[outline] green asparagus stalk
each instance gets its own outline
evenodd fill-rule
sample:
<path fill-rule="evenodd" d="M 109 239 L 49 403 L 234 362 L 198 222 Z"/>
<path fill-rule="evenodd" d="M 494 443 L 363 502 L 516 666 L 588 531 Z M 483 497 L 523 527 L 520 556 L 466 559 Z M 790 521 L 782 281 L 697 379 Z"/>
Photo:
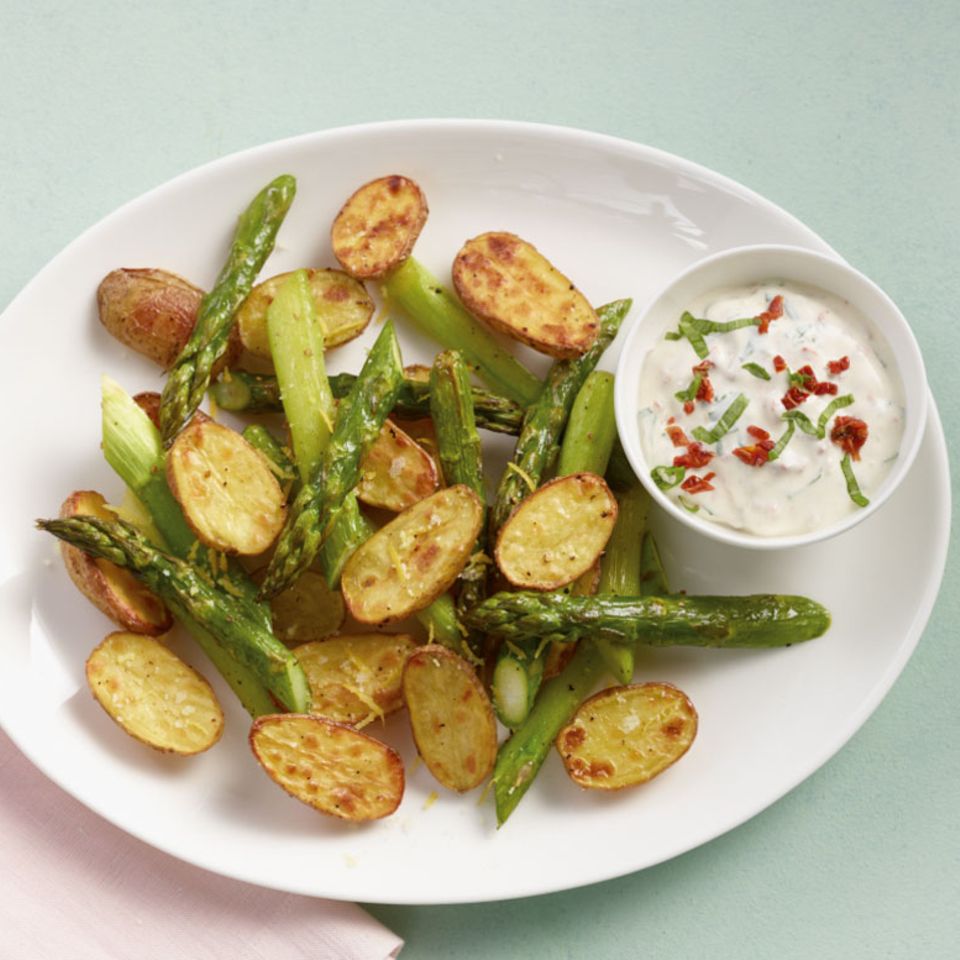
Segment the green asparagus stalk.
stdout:
<path fill-rule="evenodd" d="M 324 334 L 308 284 L 306 271 L 298 270 L 281 285 L 267 311 L 267 324 L 271 353 L 280 386 L 284 413 L 288 424 L 297 467 L 304 483 L 314 474 L 331 434 L 336 411 L 324 364 Z"/>
<path fill-rule="evenodd" d="M 649 495 L 641 484 L 635 481 L 632 487 L 618 498 L 619 511 L 617 521 L 602 563 L 598 593 L 632 596 L 666 595 L 666 588 L 658 591 L 653 589 L 655 581 L 652 576 L 645 580 L 643 576 L 643 539 L 654 542 L 649 534 L 644 539 L 644 531 L 650 500 Z M 594 642 L 607 668 L 619 683 L 626 684 L 631 682 L 635 667 L 635 648 L 630 645 L 615 643 L 606 637 L 597 637 Z"/>
<path fill-rule="evenodd" d="M 298 480 L 298 472 L 296 466 L 286 450 L 271 432 L 261 424 L 250 424 L 243 429 L 242 436 L 266 458 L 272 470 L 280 483 L 282 488 L 286 489 L 287 485 L 296 485 Z"/>
<path fill-rule="evenodd" d="M 219 645 L 250 670 L 284 707 L 293 712 L 308 712 L 310 705 L 310 688 L 303 670 L 296 658 L 264 625 L 251 604 L 216 587 L 189 564 L 155 547 L 130 525 L 121 521 L 105 521 L 91 517 L 76 516 L 67 519 L 38 521 L 38 527 L 96 557 L 105 559 L 127 570 L 165 601 L 175 615 L 198 624 L 218 641 Z"/>
<path fill-rule="evenodd" d="M 242 371 L 231 371 L 211 387 L 212 396 L 220 408 L 229 412 L 268 413 L 282 411 L 279 385 L 276 376 Z M 472 385 L 471 390 L 477 427 L 488 431 L 515 435 L 519 434 L 525 409 L 513 401 Z M 416 419 L 430 416 L 430 387 L 428 383 L 405 377 L 393 412 L 400 418 Z M 348 394 L 356 380 L 356 374 L 340 373 L 328 377 L 334 399 L 341 399 Z"/>
<path fill-rule="evenodd" d="M 558 475 L 586 472 L 602 475 L 606 469 L 616 435 L 613 404 L 613 375 L 593 370 L 586 378 L 575 397 L 560 453 Z M 504 725 L 514 729 L 525 721 L 531 710 L 542 682 L 545 651 L 549 645 L 534 637 L 500 644 L 492 680 L 493 703 L 498 716 Z"/>
<path fill-rule="evenodd" d="M 253 200 L 239 219 L 228 257 L 212 290 L 203 297 L 193 332 L 170 370 L 163 392 L 160 410 L 161 431 L 167 447 L 200 405 L 210 382 L 211 371 L 226 349 L 235 313 L 252 288 L 256 277 L 273 248 L 276 236 L 295 195 L 296 181 L 292 176 L 283 175 L 268 184 Z"/>
<path fill-rule="evenodd" d="M 311 564 L 344 510 L 344 504 L 359 480 L 361 459 L 378 435 L 395 402 L 402 380 L 402 362 L 393 324 L 387 320 L 373 346 L 350 394 L 341 402 L 335 426 L 318 468 L 301 489 L 293 503 L 270 564 L 261 591 L 263 597 L 273 596 L 290 586 L 299 574 Z"/>
<path fill-rule="evenodd" d="M 599 594 L 591 597 L 521 592 L 496 594 L 475 607 L 465 618 L 466 627 L 484 631 L 514 642 L 531 638 L 571 642 L 585 636 L 606 636 L 618 642 L 656 646 L 684 645 L 723 648 L 771 648 L 802 642 L 822 635 L 830 626 L 830 615 L 824 607 L 809 598 L 788 595 L 633 597 L 617 597 Z"/>
<path fill-rule="evenodd" d="M 468 369 L 459 351 L 450 350 L 437 355 L 431 372 L 430 385 L 431 396 L 430 409 L 437 436 L 437 448 L 445 481 L 450 485 L 465 484 L 485 503 L 486 494 L 483 476 L 481 441 L 476 426 Z M 485 598 L 488 560 L 484 523 L 470 559 L 462 575 L 456 607 L 461 613 Z M 475 635 L 466 638 L 474 658 L 482 656 L 482 638 Z"/>
<path fill-rule="evenodd" d="M 578 392 L 615 336 L 631 305 L 631 300 L 620 300 L 599 308 L 597 312 L 601 322 L 600 332 L 593 346 L 578 359 L 557 361 L 551 369 L 539 399 L 528 408 L 512 461 L 502 477 L 491 513 L 490 532 L 491 540 L 513 510 L 539 483 L 557 452 L 557 446 Z"/>
<path fill-rule="evenodd" d="M 397 306 L 428 336 L 447 348 L 459 350 L 481 378 L 496 391 L 525 406 L 535 402 L 543 386 L 539 379 L 501 346 L 500 342 L 469 314 L 451 294 L 442 288 L 436 278 L 411 256 L 389 276 L 384 285 L 384 295 L 389 306 Z"/>

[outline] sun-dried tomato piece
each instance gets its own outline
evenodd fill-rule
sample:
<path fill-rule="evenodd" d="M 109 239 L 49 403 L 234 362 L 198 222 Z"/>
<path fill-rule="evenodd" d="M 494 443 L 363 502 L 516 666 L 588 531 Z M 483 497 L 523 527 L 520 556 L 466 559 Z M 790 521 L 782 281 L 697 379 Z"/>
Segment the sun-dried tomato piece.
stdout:
<path fill-rule="evenodd" d="M 695 404 L 691 401 L 686 401 L 683 407 L 684 413 L 688 415 L 693 413 L 695 408 Z"/>
<path fill-rule="evenodd" d="M 827 395 L 836 395 L 838 392 L 838 384 L 826 381 L 819 381 L 813 389 L 812 391 L 816 396 Z"/>
<path fill-rule="evenodd" d="M 672 443 L 676 447 L 685 447 L 691 442 L 681 427 L 673 423 L 668 423 L 666 431 Z"/>
<path fill-rule="evenodd" d="M 733 454 L 746 464 L 753 467 L 761 467 L 767 463 L 769 459 L 769 452 L 775 445 L 775 441 L 768 439 L 762 439 L 756 444 L 740 447 L 733 450 Z"/>
<path fill-rule="evenodd" d="M 769 432 L 755 425 L 747 426 L 747 433 L 759 440 L 764 440 L 769 439 L 770 435 Z"/>
<path fill-rule="evenodd" d="M 796 386 L 792 386 L 781 399 L 782 404 L 786 410 L 792 410 L 804 403 L 810 395 L 807 391 L 803 390 Z"/>
<path fill-rule="evenodd" d="M 687 453 L 676 456 L 673 461 L 673 466 L 678 467 L 685 467 L 689 469 L 696 469 L 705 466 L 713 459 L 714 455 L 712 452 L 703 447 L 701 443 L 695 441 L 687 444 Z"/>
<path fill-rule="evenodd" d="M 837 376 L 849 369 L 850 365 L 850 361 L 848 356 L 844 356 L 836 360 L 827 362 L 827 368 L 830 375 Z"/>
<path fill-rule="evenodd" d="M 862 419 L 845 416 L 837 416 L 834 421 L 830 436 L 832 442 L 837 445 L 854 460 L 860 460 L 860 450 L 868 439 L 868 426 Z"/>
<path fill-rule="evenodd" d="M 685 479 L 681 486 L 684 491 L 690 494 L 697 494 L 714 490 L 715 489 L 710 482 L 716 475 L 713 471 L 701 477 L 690 476 Z"/>
<path fill-rule="evenodd" d="M 778 319 L 783 316 L 783 299 L 782 295 L 777 295 L 769 303 L 767 310 L 758 315 L 757 318 L 760 321 L 758 329 L 758 334 L 766 334 L 769 330 L 769 325 L 771 321 Z"/>
<path fill-rule="evenodd" d="M 773 359 L 773 365 L 776 372 L 782 372 L 787 369 L 787 365 L 785 359 L 780 355 L 776 355 Z"/>

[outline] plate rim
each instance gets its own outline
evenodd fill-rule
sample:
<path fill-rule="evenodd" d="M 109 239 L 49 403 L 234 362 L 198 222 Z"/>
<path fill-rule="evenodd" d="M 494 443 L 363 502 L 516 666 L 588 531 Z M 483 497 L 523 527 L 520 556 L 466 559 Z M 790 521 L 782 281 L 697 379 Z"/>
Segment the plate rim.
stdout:
<path fill-rule="evenodd" d="M 434 118 L 367 122 L 313 131 L 269 141 L 215 158 L 174 176 L 112 209 L 66 244 L 17 293 L 0 314 L 0 323 L 30 295 L 74 248 L 91 240 L 114 220 L 135 213 L 139 205 L 150 203 L 157 194 L 177 189 L 185 183 L 276 150 L 351 137 L 413 131 L 456 130 L 516 133 L 548 140 L 559 137 L 667 165 L 678 172 L 695 175 L 775 213 L 808 238 L 810 245 L 842 260 L 841 255 L 799 218 L 744 184 L 699 163 L 661 149 L 616 136 L 575 127 L 527 121 L 486 119 Z M 928 580 L 916 606 L 905 641 L 840 735 L 815 754 L 815 758 L 781 786 L 761 795 L 742 816 L 735 816 L 718 832 L 712 827 L 689 836 L 677 849 L 640 867 L 596 871 L 578 881 L 547 889 L 517 890 L 478 896 L 379 896 L 359 902 L 404 905 L 432 905 L 491 902 L 546 895 L 619 878 L 658 865 L 720 837 L 765 811 L 824 765 L 845 746 L 877 708 L 905 668 L 930 620 L 945 574 L 950 537 L 952 506 L 947 443 L 936 401 L 928 387 L 928 416 L 925 434 L 930 433 L 938 469 L 935 481 L 943 493 L 943 513 L 947 522 L 940 525 L 933 548 L 935 576 Z M 173 849 L 171 844 L 143 836 L 138 828 L 119 824 L 64 784 L 55 770 L 35 755 L 6 725 L 0 709 L 0 728 L 37 769 L 73 798 L 114 827 L 168 855 L 219 876 L 300 895 L 352 901 L 350 895 L 297 883 L 266 882 L 254 875 L 256 870 L 229 870 Z"/>

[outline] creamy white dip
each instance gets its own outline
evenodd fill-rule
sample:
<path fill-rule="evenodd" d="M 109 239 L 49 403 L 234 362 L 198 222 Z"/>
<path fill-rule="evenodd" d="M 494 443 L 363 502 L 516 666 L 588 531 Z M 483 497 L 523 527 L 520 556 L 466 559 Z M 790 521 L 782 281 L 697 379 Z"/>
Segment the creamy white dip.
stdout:
<path fill-rule="evenodd" d="M 868 498 L 877 490 L 897 456 L 904 427 L 904 395 L 897 369 L 884 340 L 851 304 L 823 290 L 803 285 L 770 281 L 753 286 L 719 289 L 688 305 L 693 317 L 722 322 L 761 315 L 779 294 L 784 311 L 764 335 L 753 325 L 729 332 L 707 333 L 704 337 L 711 365 L 708 372 L 714 395 L 711 401 L 698 400 L 689 414 L 675 394 L 689 389 L 700 359 L 689 339 L 658 339 L 644 362 L 638 394 L 638 418 L 643 452 L 650 466 L 670 466 L 687 451 L 671 439 L 671 417 L 691 441 L 697 425 L 710 430 L 741 393 L 749 404 L 729 432 L 715 443 L 702 442 L 702 447 L 715 455 L 706 466 L 685 469 L 685 479 L 713 474 L 710 490 L 691 494 L 678 483 L 665 493 L 705 519 L 760 536 L 795 536 L 825 527 L 862 508 L 851 499 L 841 465 L 845 451 L 830 439 L 837 415 L 865 421 L 869 436 L 850 464 L 863 495 Z M 758 443 L 747 429 L 752 425 L 768 432 L 772 441 L 780 439 L 788 425 L 782 400 L 791 385 L 787 373 L 810 365 L 818 381 L 836 383 L 839 396 L 852 395 L 855 402 L 834 413 L 821 440 L 797 429 L 778 458 L 754 467 L 743 462 L 732 451 Z M 812 394 L 795 409 L 805 414 L 814 425 L 835 396 Z M 830 374 L 828 362 L 849 358 L 849 368 Z M 771 376 L 761 380 L 742 365 L 757 364 Z M 781 357 L 789 370 L 776 372 L 774 358 Z"/>

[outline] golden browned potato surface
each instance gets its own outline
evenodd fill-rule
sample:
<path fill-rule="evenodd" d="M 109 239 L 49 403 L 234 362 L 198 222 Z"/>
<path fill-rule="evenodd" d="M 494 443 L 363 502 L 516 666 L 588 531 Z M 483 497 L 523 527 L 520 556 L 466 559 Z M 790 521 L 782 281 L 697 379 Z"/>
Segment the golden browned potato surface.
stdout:
<path fill-rule="evenodd" d="M 381 716 L 399 710 L 403 704 L 401 681 L 405 660 L 415 648 L 414 638 L 405 634 L 375 633 L 339 636 L 298 646 L 293 652 L 303 667 L 310 685 L 312 700 L 311 712 L 329 719 L 360 727 Z"/>
<path fill-rule="evenodd" d="M 323 333 L 325 351 L 356 338 L 367 326 L 374 313 L 375 305 L 361 283 L 341 271 L 329 269 L 307 269 L 308 285 Z M 236 313 L 236 326 L 243 346 L 257 357 L 268 359 L 272 357 L 267 326 L 267 311 L 280 287 L 293 273 L 287 272 L 270 278 L 255 286 Z"/>
<path fill-rule="evenodd" d="M 497 751 L 497 730 L 492 706 L 483 685 L 470 664 L 451 650 L 437 644 L 418 648 L 408 659 L 403 672 L 403 691 L 417 748 L 426 766 L 443 786 L 459 792 L 471 790 L 482 782 L 493 768 Z"/>
<path fill-rule="evenodd" d="M 313 715 L 285 714 L 259 717 L 252 726 L 249 739 L 254 754 L 267 774 L 290 795 L 324 813 L 354 822 L 359 822 L 382 818 L 394 812 L 402 799 L 405 783 L 401 758 L 392 748 L 350 727 Z"/>
<path fill-rule="evenodd" d="M 618 510 L 615 498 L 602 478 L 593 473 L 579 473 L 555 479 L 542 486 L 520 503 L 500 530 L 495 552 L 498 567 L 509 582 L 524 589 L 553 590 L 570 583 L 589 571 L 599 559 L 614 528 Z"/>
<path fill-rule="evenodd" d="M 170 629 L 173 623 L 172 616 L 159 598 L 140 583 L 131 573 L 103 559 L 90 557 L 78 548 L 61 542 L 60 549 L 68 574 L 81 593 L 103 613 L 125 630 L 144 634 L 159 635 Z M 64 518 L 79 515 L 91 516 L 104 520 L 115 520 L 117 515 L 107 507 L 104 497 L 94 491 L 76 491 L 65 500 L 59 514 Z"/>
<path fill-rule="evenodd" d="M 352 276 L 362 279 L 382 277 L 409 256 L 428 216 L 427 201 L 420 188 L 414 181 L 399 175 L 391 175 L 371 181 L 358 189 L 347 201 L 335 219 L 331 232 L 333 252 L 341 266 Z"/>
<path fill-rule="evenodd" d="M 404 511 L 358 548 L 347 563 L 342 576 L 341 587 L 348 610 L 358 622 L 373 624 L 395 622 L 425 607 L 452 585 L 468 560 L 481 526 L 483 511 L 479 498 L 466 485 L 457 485 L 439 491 Z"/>
<path fill-rule="evenodd" d="M 214 692 L 206 680 L 157 640 L 130 632 L 117 632 L 109 635 L 91 654 L 86 663 L 86 677 L 92 693 L 110 717 L 130 735 L 157 750 L 184 755 L 192 755 L 206 750 L 220 738 L 223 727 L 223 714 Z"/>
<path fill-rule="evenodd" d="M 201 542 L 217 550 L 231 554 L 256 555 L 266 550 L 278 536 L 283 526 L 286 511 L 284 494 L 266 459 L 238 433 L 212 420 L 195 418 L 177 437 L 166 458 L 167 481 L 173 494 L 180 504 L 185 518 Z"/>
<path fill-rule="evenodd" d="M 599 332 L 599 321 L 594 310 L 570 280 L 550 263 L 533 245 L 510 233 L 490 232 L 467 241 L 453 261 L 453 280 L 457 293 L 467 309 L 496 329 L 554 358 L 571 358 L 581 355 L 592 345 Z"/>
<path fill-rule="evenodd" d="M 669 767 L 687 752 L 697 732 L 698 718 L 693 705 L 684 693 L 669 683 L 644 683 L 634 685 L 609 688 L 586 700 L 578 709 L 572 720 L 557 736 L 556 745 L 570 777 L 581 786 L 595 789 L 614 790 L 647 782 Z"/>
<path fill-rule="evenodd" d="M 370 506 L 400 512 L 433 493 L 439 485 L 438 471 L 432 457 L 410 436 L 389 419 L 361 462 L 361 480 L 357 488 L 359 499 Z"/>

